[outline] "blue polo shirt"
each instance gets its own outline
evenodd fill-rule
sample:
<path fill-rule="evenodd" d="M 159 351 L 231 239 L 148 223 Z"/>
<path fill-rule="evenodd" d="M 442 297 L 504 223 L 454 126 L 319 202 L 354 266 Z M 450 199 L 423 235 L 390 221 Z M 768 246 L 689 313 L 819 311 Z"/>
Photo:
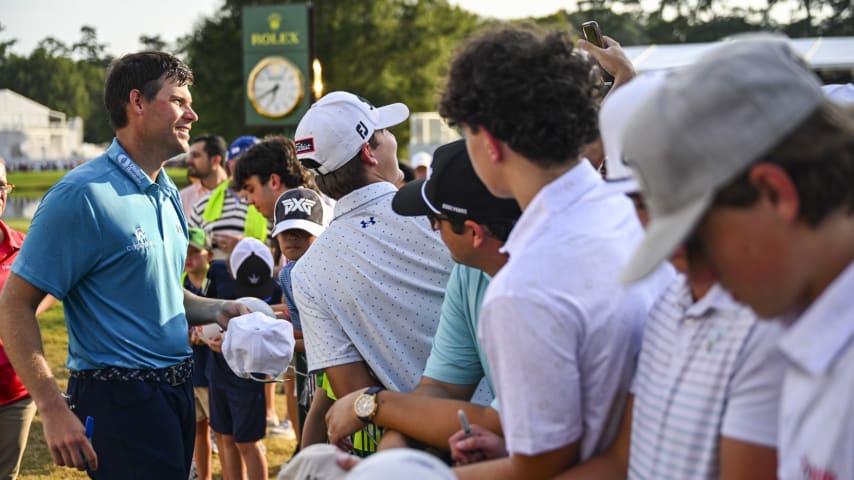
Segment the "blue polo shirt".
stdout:
<path fill-rule="evenodd" d="M 27 238 L 11 270 L 34 286 L 62 300 L 69 337 L 68 369 L 75 370 L 96 369 L 111 366 L 140 369 L 161 368 L 179 363 L 190 356 L 181 279 L 188 243 L 187 229 L 177 189 L 163 169 L 153 184 L 115 139 L 106 153 L 68 173 L 46 193 L 33 218 Z"/>
<path fill-rule="evenodd" d="M 446 287 L 439 324 L 433 339 L 432 348 L 424 370 L 424 375 L 442 382 L 454 384 L 475 384 L 485 378 L 489 389 L 489 397 L 478 398 L 479 403 L 490 402 L 494 397 L 494 389 L 485 352 L 478 340 L 477 335 L 482 301 L 491 280 L 490 276 L 481 270 L 461 264 L 455 264 Z"/>

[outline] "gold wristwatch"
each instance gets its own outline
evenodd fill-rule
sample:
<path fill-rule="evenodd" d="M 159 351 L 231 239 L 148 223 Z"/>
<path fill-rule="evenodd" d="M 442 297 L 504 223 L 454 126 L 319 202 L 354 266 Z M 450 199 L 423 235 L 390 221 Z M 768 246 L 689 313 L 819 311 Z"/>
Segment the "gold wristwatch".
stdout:
<path fill-rule="evenodd" d="M 371 423 L 376 415 L 378 408 L 377 396 L 380 391 L 384 390 L 384 388 L 379 386 L 375 386 L 369 388 L 357 397 L 354 406 L 354 410 L 357 417 L 364 423 Z"/>

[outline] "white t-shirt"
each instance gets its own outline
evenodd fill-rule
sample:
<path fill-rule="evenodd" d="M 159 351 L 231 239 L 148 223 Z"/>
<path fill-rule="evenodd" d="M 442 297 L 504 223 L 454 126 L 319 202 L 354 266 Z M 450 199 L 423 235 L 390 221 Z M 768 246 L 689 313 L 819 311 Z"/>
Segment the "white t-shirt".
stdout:
<path fill-rule="evenodd" d="M 605 449 L 614 439 L 635 367 L 643 323 L 653 302 L 672 281 L 674 273 L 669 265 L 662 266 L 649 279 L 627 288 L 619 283 L 620 273 L 643 233 L 631 201 L 623 195 L 605 192 L 601 177 L 586 160 L 543 188 L 523 213 L 504 247 L 511 257 L 489 285 L 481 312 L 479 338 L 485 347 L 501 411 L 501 420 L 508 452 L 529 455 L 541 454 L 580 440 L 581 460 Z"/>
<path fill-rule="evenodd" d="M 307 251 L 292 271 L 294 298 L 300 313 L 310 372 L 364 360 L 385 387 L 400 391 L 410 391 L 420 378 L 431 349 L 431 340 L 437 328 L 444 291 L 453 264 L 446 248 L 424 217 L 404 217 L 394 213 L 390 205 L 396 189 L 391 183 L 382 182 L 368 185 L 341 198 L 335 205 L 333 218 L 329 226 Z"/>
<path fill-rule="evenodd" d="M 784 328 L 779 321 L 759 320 L 750 308 L 734 301 L 727 291 L 715 285 L 695 304 L 685 277 L 680 276 L 654 306 L 646 326 L 637 371 L 632 390 L 635 396 L 632 419 L 629 475 L 630 479 L 717 479 L 720 475 L 720 440 L 724 437 L 774 448 L 777 443 L 777 422 L 779 399 L 785 362 L 776 347 Z"/>
<path fill-rule="evenodd" d="M 779 468 L 778 477 L 783 480 L 806 479 L 828 479 L 841 480 L 854 478 L 854 294 L 854 263 L 851 263 L 785 333 L 779 346 L 789 361 L 784 379 L 780 418 Z"/>

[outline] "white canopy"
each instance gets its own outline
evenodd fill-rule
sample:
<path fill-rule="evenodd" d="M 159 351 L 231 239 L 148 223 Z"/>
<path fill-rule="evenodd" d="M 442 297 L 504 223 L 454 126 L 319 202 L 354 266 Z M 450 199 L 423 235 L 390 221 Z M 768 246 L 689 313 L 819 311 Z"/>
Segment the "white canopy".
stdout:
<path fill-rule="evenodd" d="M 707 50 L 727 41 L 723 40 L 716 42 L 637 46 L 623 47 L 638 72 L 678 68 L 691 64 Z M 791 46 L 803 56 L 812 69 L 835 69 L 850 70 L 854 69 L 854 37 L 819 37 L 790 39 Z"/>

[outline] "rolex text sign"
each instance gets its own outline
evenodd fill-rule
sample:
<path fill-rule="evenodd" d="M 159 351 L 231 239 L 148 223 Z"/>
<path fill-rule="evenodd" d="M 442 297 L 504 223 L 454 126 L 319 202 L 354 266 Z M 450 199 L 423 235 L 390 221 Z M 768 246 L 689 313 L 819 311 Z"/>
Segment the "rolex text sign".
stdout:
<path fill-rule="evenodd" d="M 246 125 L 294 127 L 310 105 L 311 99 L 310 90 L 311 80 L 308 7 L 304 4 L 287 4 L 287 5 L 244 7 L 242 11 L 242 24 L 245 112 Z"/>

